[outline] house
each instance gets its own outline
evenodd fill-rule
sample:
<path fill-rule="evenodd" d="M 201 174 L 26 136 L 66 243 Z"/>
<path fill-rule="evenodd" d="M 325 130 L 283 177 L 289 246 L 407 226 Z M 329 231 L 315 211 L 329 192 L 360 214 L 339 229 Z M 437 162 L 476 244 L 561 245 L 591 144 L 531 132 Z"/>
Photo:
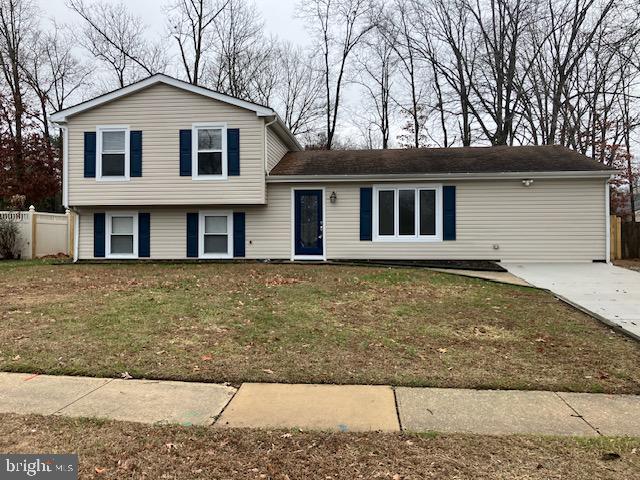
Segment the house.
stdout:
<path fill-rule="evenodd" d="M 75 259 L 279 259 L 302 260 L 364 259 L 406 259 L 534 261 L 603 261 L 608 259 L 608 181 L 613 171 L 575 152 L 556 146 L 340 151 L 305 151 L 272 109 L 157 74 L 139 82 L 59 112 L 50 117 L 63 131 L 64 172 L 63 203 L 78 213 Z"/>

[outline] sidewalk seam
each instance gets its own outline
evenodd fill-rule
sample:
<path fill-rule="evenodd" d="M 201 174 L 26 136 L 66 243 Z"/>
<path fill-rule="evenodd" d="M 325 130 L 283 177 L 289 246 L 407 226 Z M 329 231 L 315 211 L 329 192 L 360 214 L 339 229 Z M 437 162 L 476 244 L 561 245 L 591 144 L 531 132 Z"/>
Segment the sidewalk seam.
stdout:
<path fill-rule="evenodd" d="M 108 381 L 101 385 L 78 397 L 66 405 L 57 410 L 50 414 L 54 415 L 58 413 L 82 399 L 102 388 L 107 385 L 111 383 L 114 379 L 112 378 L 108 380 Z"/>
<path fill-rule="evenodd" d="M 243 382 L 235 391 L 232 396 L 231 396 L 227 402 L 216 416 L 214 416 L 214 419 L 210 426 L 211 427 L 215 426 L 218 422 L 227 408 L 233 400 L 243 385 Z"/>
<path fill-rule="evenodd" d="M 404 432 L 400 414 L 400 410 L 397 396 L 396 391 L 396 386 L 391 386 L 392 390 L 394 399 L 394 403 L 399 429 L 402 434 L 403 430 Z"/>
<path fill-rule="evenodd" d="M 581 414 L 566 400 L 561 396 L 559 392 L 553 392 L 556 396 L 576 414 L 577 418 L 579 418 L 585 422 L 588 426 L 596 432 L 598 436 L 603 436 L 601 432 L 593 425 Z"/>

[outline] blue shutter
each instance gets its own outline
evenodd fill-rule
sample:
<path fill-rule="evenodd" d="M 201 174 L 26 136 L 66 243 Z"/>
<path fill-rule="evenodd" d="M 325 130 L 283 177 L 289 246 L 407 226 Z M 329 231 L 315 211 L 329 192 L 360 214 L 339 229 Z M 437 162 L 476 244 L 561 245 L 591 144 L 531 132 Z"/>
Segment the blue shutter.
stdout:
<path fill-rule="evenodd" d="M 245 212 L 233 212 L 233 251 L 234 249 L 233 257 L 245 257 Z"/>
<path fill-rule="evenodd" d="M 150 213 L 138 213 L 138 257 L 150 257 Z"/>
<path fill-rule="evenodd" d="M 372 188 L 368 188 L 360 188 L 360 241 L 372 241 Z"/>
<path fill-rule="evenodd" d="M 130 177 L 142 177 L 142 131 L 130 131 Z"/>
<path fill-rule="evenodd" d="M 443 186 L 443 240 L 456 240 L 456 186 Z"/>
<path fill-rule="evenodd" d="M 105 213 L 94 213 L 94 257 L 98 258 L 105 257 Z"/>
<path fill-rule="evenodd" d="M 198 243 L 199 237 L 198 233 L 199 213 L 187 213 L 187 257 L 194 258 L 198 258 Z"/>
<path fill-rule="evenodd" d="M 192 130 L 180 130 L 179 135 L 179 139 L 180 144 L 179 148 L 180 170 L 180 176 L 192 176 Z"/>
<path fill-rule="evenodd" d="M 227 129 L 227 149 L 228 171 L 228 176 L 240 176 L 240 154 L 239 133 L 239 129 Z"/>
<path fill-rule="evenodd" d="M 96 132 L 84 132 L 84 178 L 94 178 L 96 175 Z"/>

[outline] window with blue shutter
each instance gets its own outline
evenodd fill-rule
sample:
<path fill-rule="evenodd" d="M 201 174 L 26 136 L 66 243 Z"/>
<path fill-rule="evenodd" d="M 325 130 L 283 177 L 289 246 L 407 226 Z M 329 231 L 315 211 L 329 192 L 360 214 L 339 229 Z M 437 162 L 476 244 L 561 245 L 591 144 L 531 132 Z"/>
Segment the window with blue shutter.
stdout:
<path fill-rule="evenodd" d="M 456 186 L 443 186 L 443 240 L 447 241 L 456 240 Z"/>
<path fill-rule="evenodd" d="M 84 178 L 95 178 L 96 174 L 96 132 L 84 132 Z"/>
<path fill-rule="evenodd" d="M 150 213 L 138 213 L 138 256 L 147 258 L 150 257 Z"/>
<path fill-rule="evenodd" d="M 130 131 L 130 177 L 142 177 L 142 131 Z"/>
<path fill-rule="evenodd" d="M 179 135 L 179 168 L 180 176 L 192 176 L 192 129 L 180 130 Z"/>
<path fill-rule="evenodd" d="M 97 258 L 105 257 L 105 213 L 94 213 L 94 257 Z"/>
<path fill-rule="evenodd" d="M 368 188 L 360 188 L 360 241 L 372 241 L 372 188 Z"/>
<path fill-rule="evenodd" d="M 245 212 L 233 212 L 233 257 L 245 257 Z"/>
<path fill-rule="evenodd" d="M 228 172 L 228 176 L 240 176 L 240 148 L 239 129 L 227 129 L 227 150 Z"/>
<path fill-rule="evenodd" d="M 198 258 L 198 244 L 199 236 L 198 231 L 199 215 L 196 211 L 196 213 L 187 213 L 187 230 L 186 234 L 187 252 L 187 257 L 192 258 Z"/>

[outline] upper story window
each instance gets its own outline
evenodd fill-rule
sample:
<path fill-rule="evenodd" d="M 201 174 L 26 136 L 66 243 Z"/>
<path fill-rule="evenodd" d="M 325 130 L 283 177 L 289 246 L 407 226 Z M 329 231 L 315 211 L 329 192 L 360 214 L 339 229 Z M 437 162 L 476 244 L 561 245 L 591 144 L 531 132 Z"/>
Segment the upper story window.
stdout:
<path fill-rule="evenodd" d="M 442 217 L 441 213 L 442 197 L 442 190 L 441 186 L 422 185 L 424 186 L 380 186 L 374 187 L 373 211 L 374 240 L 379 241 L 440 241 L 442 237 Z"/>
<path fill-rule="evenodd" d="M 192 170 L 194 179 L 227 179 L 227 139 L 226 124 L 194 124 L 192 132 Z"/>
<path fill-rule="evenodd" d="M 97 180 L 129 180 L 130 169 L 129 130 L 128 126 L 97 126 L 97 153 L 96 157 L 97 161 Z"/>

